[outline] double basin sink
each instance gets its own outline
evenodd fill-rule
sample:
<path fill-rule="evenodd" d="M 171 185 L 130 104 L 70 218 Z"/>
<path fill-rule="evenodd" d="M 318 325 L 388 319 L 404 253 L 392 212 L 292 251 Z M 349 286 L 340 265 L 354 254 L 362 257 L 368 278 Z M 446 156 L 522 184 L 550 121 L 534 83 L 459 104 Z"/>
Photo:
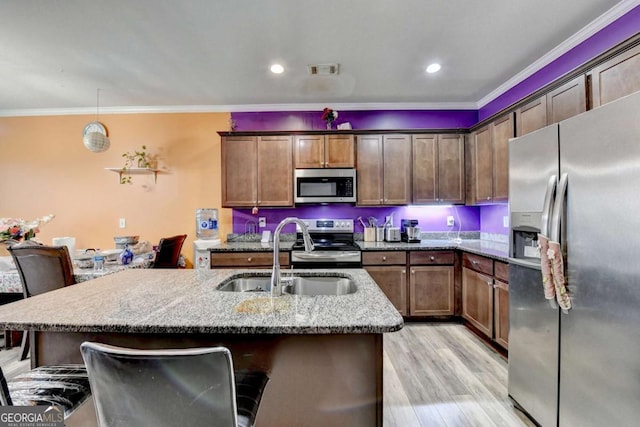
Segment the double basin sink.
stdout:
<path fill-rule="evenodd" d="M 355 293 L 357 288 L 354 282 L 349 277 L 335 276 L 313 276 L 301 275 L 293 277 L 282 277 L 281 281 L 284 294 L 313 296 L 320 295 L 343 295 Z M 236 292 L 271 292 L 271 275 L 257 276 L 254 274 L 239 274 L 232 277 L 221 284 L 218 288 L 219 291 Z"/>

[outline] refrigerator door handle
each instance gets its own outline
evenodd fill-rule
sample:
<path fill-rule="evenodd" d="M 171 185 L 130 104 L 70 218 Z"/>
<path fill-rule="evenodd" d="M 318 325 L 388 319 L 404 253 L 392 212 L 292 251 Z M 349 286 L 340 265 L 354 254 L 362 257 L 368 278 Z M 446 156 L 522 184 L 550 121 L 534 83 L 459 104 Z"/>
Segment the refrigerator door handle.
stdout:
<path fill-rule="evenodd" d="M 548 182 L 544 200 L 541 218 L 541 234 L 549 238 L 549 223 L 551 219 L 554 196 L 556 191 L 557 175 L 553 174 L 555 175 L 551 175 Z"/>
<path fill-rule="evenodd" d="M 560 243 L 560 232 L 561 222 L 564 211 L 564 204 L 566 195 L 568 179 L 568 173 L 563 173 L 557 186 L 556 198 L 554 203 L 551 223 L 550 240 Z"/>

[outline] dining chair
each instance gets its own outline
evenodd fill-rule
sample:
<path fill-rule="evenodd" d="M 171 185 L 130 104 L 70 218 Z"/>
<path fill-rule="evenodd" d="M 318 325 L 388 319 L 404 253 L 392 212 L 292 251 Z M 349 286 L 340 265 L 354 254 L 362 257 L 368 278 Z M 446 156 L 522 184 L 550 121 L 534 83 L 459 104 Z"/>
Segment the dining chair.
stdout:
<path fill-rule="evenodd" d="M 42 366 L 20 374 L 8 381 L 0 367 L 0 406 L 13 406 L 58 405 L 64 409 L 64 418 L 68 417 L 83 403 L 89 398 L 91 394 L 89 381 L 85 365 L 72 365 Z"/>
<path fill-rule="evenodd" d="M 75 284 L 71 259 L 66 246 L 48 246 L 37 244 L 28 244 L 24 242 L 8 248 L 18 271 L 22 283 L 24 299 Z M 28 331 L 23 331 L 20 360 L 26 359 L 30 347 Z"/>
<path fill-rule="evenodd" d="M 143 350 L 119 347 L 92 342 L 83 342 L 81 346 L 81 352 L 87 368 L 99 425 L 101 427 L 144 427 L 149 426 L 164 427 L 187 425 L 191 427 L 206 426 L 250 426 L 254 423 L 263 391 L 269 378 L 264 372 L 234 371 L 231 352 L 224 347 Z"/>
<path fill-rule="evenodd" d="M 158 245 L 158 251 L 157 249 L 155 260 L 153 264 L 153 268 L 162 268 L 166 269 L 173 268 L 178 268 L 178 266 L 181 250 L 187 235 L 178 235 L 161 239 Z"/>

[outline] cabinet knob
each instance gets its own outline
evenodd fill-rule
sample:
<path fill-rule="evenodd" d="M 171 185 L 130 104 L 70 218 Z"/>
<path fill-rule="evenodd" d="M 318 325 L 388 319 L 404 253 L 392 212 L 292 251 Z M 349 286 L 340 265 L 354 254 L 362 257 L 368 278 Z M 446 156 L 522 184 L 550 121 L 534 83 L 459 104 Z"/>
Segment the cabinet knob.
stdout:
<path fill-rule="evenodd" d="M 487 281 L 487 284 L 488 286 L 493 288 L 493 282 L 491 281 Z"/>
<path fill-rule="evenodd" d="M 411 274 L 415 274 L 415 270 L 411 270 Z"/>
<path fill-rule="evenodd" d="M 381 198 L 380 201 L 381 202 L 385 201 Z"/>
<path fill-rule="evenodd" d="M 382 261 L 386 261 L 387 259 L 386 255 L 385 257 L 384 255 L 382 258 Z"/>
<path fill-rule="evenodd" d="M 247 260 L 248 262 L 252 262 L 252 257 L 248 257 Z"/>
<path fill-rule="evenodd" d="M 402 270 L 401 274 L 406 274 L 406 270 Z"/>
<path fill-rule="evenodd" d="M 321 168 L 324 164 L 322 161 L 318 163 L 320 164 Z"/>
<path fill-rule="evenodd" d="M 489 197 L 487 197 L 486 200 L 491 200 L 491 198 Z"/>
<path fill-rule="evenodd" d="M 430 256 L 430 260 L 433 261 L 435 261 L 435 257 L 434 256 Z"/>
<path fill-rule="evenodd" d="M 329 166 L 329 163 L 327 162 L 326 161 L 324 165 L 327 167 Z"/>
<path fill-rule="evenodd" d="M 472 262 L 473 265 L 477 265 L 478 263 L 478 261 L 474 260 Z"/>

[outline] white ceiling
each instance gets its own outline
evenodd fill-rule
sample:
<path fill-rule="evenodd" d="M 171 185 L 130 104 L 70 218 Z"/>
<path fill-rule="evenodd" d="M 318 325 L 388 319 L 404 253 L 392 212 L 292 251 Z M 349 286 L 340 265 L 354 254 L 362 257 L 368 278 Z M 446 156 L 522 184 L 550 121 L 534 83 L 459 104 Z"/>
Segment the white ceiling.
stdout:
<path fill-rule="evenodd" d="M 95 113 L 97 88 L 100 88 L 100 111 L 238 111 L 315 109 L 327 105 L 343 109 L 400 108 L 478 108 L 531 72 L 636 5 L 638 0 L 486 0 L 482 1 L 462 0 L 190 0 L 1 0 L 0 5 L 0 115 Z M 313 77 L 308 74 L 308 64 L 340 63 L 340 75 L 333 77 Z M 430 62 L 442 63 L 442 71 L 430 76 L 423 71 Z M 275 61 L 287 68 L 282 75 L 273 75 L 268 68 Z M 569 39 L 561 48 L 551 51 Z"/>

